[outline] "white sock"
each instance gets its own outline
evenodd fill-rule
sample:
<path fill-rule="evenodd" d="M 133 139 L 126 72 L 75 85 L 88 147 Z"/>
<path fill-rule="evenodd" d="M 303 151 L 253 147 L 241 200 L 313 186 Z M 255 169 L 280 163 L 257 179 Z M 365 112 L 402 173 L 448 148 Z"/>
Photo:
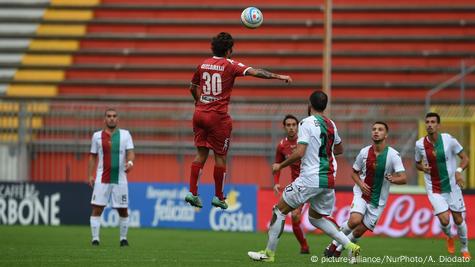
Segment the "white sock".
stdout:
<path fill-rule="evenodd" d="M 360 239 L 355 237 L 354 238 L 353 232 L 350 232 L 347 236 L 350 241 L 354 243 L 355 243 Z"/>
<path fill-rule="evenodd" d="M 286 215 L 281 212 L 277 207 L 273 207 L 273 216 L 272 218 L 270 227 L 268 231 L 268 241 L 266 249 L 275 252 L 276 250 L 279 239 L 284 227 L 285 219 Z"/>
<path fill-rule="evenodd" d="M 441 224 L 441 228 L 442 230 L 449 238 L 452 237 L 451 232 L 451 224 L 449 223 L 448 225 L 444 226 Z"/>
<path fill-rule="evenodd" d="M 100 216 L 90 216 L 90 224 L 92 236 L 92 240 L 95 240 L 99 241 L 100 225 Z"/>
<path fill-rule="evenodd" d="M 120 240 L 126 240 L 127 238 L 128 227 L 129 221 L 129 217 L 120 217 L 119 220 L 120 236 Z"/>
<path fill-rule="evenodd" d="M 309 220 L 313 226 L 314 226 L 320 229 L 325 233 L 342 245 L 346 246 L 351 241 L 346 237 L 347 236 L 340 231 L 339 231 L 335 224 L 334 224 L 328 220 L 323 217 L 319 219 L 314 218 L 310 216 L 309 215 Z"/>
<path fill-rule="evenodd" d="M 461 245 L 461 251 L 468 251 L 468 245 L 467 230 L 467 226 L 464 220 L 460 225 L 456 225 L 457 227 L 457 231 Z"/>
<path fill-rule="evenodd" d="M 341 252 L 343 249 L 343 245 L 338 245 L 337 249 L 336 247 L 336 251 L 337 251 Z"/>
<path fill-rule="evenodd" d="M 350 234 L 352 230 L 349 226 L 348 223 L 348 221 L 346 221 L 341 225 L 340 230 L 341 231 L 346 235 Z"/>

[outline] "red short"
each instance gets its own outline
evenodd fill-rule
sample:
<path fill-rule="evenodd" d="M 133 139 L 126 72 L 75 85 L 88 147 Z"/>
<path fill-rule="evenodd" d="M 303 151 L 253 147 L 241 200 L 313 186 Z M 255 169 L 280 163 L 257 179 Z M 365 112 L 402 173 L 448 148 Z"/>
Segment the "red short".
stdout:
<path fill-rule="evenodd" d="M 216 155 L 226 155 L 230 145 L 230 140 L 232 129 L 232 119 L 227 113 L 218 113 L 211 111 L 210 112 L 204 111 L 195 111 L 193 118 L 194 141 L 196 147 L 206 147 L 213 150 Z"/>

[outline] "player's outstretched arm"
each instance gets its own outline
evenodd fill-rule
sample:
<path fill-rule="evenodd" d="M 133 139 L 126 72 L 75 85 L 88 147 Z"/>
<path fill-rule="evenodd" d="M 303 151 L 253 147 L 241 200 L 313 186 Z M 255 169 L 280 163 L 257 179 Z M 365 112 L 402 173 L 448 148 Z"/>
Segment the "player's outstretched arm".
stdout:
<path fill-rule="evenodd" d="M 262 69 L 257 69 L 251 68 L 245 73 L 254 77 L 265 79 L 277 79 L 285 81 L 286 83 L 290 83 L 292 82 L 292 78 L 290 76 L 286 75 L 282 75 L 273 73 L 269 71 Z"/>
<path fill-rule="evenodd" d="M 295 150 L 287 159 L 280 163 L 274 163 L 272 166 L 272 170 L 274 174 L 284 168 L 301 159 L 305 154 L 307 147 L 307 145 L 298 143 L 297 146 Z"/>

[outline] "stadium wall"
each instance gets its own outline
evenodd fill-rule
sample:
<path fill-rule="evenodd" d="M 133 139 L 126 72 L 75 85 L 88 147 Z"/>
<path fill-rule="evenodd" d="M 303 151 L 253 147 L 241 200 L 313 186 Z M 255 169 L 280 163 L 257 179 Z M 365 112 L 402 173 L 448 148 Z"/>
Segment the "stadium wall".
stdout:
<path fill-rule="evenodd" d="M 149 227 L 195 229 L 222 231 L 256 231 L 257 227 L 257 187 L 253 185 L 227 185 L 225 191 L 229 208 L 225 210 L 211 207 L 211 199 L 214 194 L 214 185 L 200 185 L 199 190 L 204 205 L 203 209 L 197 209 L 184 202 L 184 198 L 188 191 L 188 185 L 183 184 L 149 183 L 129 183 L 129 210 L 131 227 Z M 0 183 L 0 225 L 49 225 L 53 226 L 66 225 L 89 225 L 90 210 L 90 202 L 92 190 L 86 183 Z M 107 206 L 101 218 L 103 227 L 117 227 L 119 218 L 118 214 Z"/>
<path fill-rule="evenodd" d="M 229 208 L 225 210 L 210 207 L 211 198 L 214 194 L 214 185 L 206 184 L 199 187 L 201 197 L 204 205 L 203 209 L 196 209 L 183 201 L 188 188 L 186 184 L 158 183 L 129 183 L 129 210 L 131 227 L 173 228 L 221 231 L 266 231 L 270 221 L 272 208 L 278 201 L 272 190 L 258 190 L 256 186 L 231 184 L 224 186 Z M 89 225 L 91 189 L 86 183 L 0 183 L 0 225 L 49 225 L 53 226 L 64 225 Z M 366 235 L 382 235 L 395 238 L 402 237 L 443 237 L 438 221 L 433 215 L 432 208 L 425 194 L 391 194 L 384 212 L 373 233 Z M 333 216 L 339 225 L 348 218 L 353 192 L 337 190 L 335 210 Z M 118 227 L 118 214 L 107 206 L 101 218 L 103 227 Z M 475 238 L 475 211 L 467 208 L 466 220 L 470 240 Z M 303 208 L 303 226 L 305 231 L 318 233 L 308 221 L 308 205 Z M 475 195 L 467 193 L 464 197 L 466 203 L 475 203 Z M 288 216 L 284 230 L 290 232 L 293 228 Z M 452 232 L 457 233 L 453 223 Z"/>

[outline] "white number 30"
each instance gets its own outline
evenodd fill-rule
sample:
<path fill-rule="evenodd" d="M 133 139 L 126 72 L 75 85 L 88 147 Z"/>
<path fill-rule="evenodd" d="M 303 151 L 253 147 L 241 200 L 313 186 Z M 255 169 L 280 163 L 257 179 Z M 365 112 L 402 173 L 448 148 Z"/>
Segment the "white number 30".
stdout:
<path fill-rule="evenodd" d="M 207 72 L 203 72 L 203 76 L 202 77 L 205 83 L 203 87 L 203 93 L 206 95 L 210 95 L 211 93 L 214 95 L 218 95 L 222 93 L 222 81 L 221 76 L 219 73 L 215 73 L 211 75 Z"/>

